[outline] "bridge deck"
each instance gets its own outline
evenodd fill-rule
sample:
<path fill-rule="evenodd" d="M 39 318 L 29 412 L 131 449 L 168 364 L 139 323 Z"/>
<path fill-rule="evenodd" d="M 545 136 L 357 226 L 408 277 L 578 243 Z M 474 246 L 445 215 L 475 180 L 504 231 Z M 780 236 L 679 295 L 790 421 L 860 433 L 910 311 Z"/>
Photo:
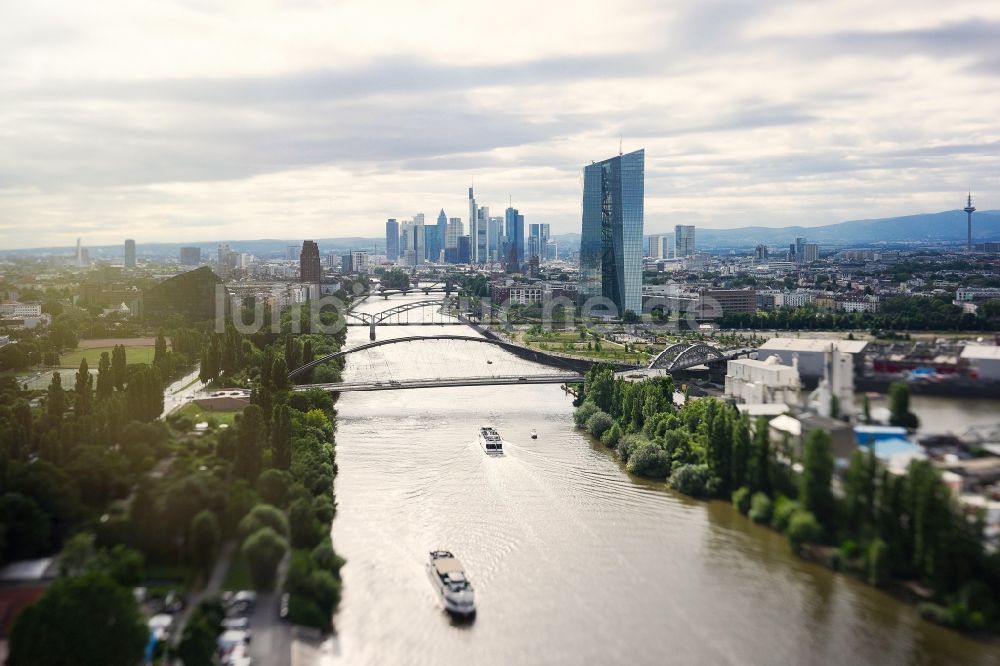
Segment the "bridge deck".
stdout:
<path fill-rule="evenodd" d="M 294 387 L 295 392 L 316 388 L 333 392 L 397 390 L 428 388 L 532 384 L 558 384 L 580 382 L 584 377 L 576 373 L 559 373 L 559 374 L 527 376 L 488 376 L 456 378 L 427 379 L 375 382 L 347 382 L 300 385 Z"/>

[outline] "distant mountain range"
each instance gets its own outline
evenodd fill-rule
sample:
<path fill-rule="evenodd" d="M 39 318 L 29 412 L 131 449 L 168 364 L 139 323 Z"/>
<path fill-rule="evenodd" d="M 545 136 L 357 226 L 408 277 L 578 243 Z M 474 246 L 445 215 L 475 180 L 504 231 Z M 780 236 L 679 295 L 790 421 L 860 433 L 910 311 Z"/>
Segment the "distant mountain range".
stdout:
<path fill-rule="evenodd" d="M 813 227 L 745 227 L 726 229 L 696 228 L 696 245 L 701 250 L 749 249 L 760 243 L 773 247 L 786 247 L 799 236 L 828 248 L 873 245 L 886 246 L 911 246 L 926 243 L 964 243 L 966 238 L 966 215 L 961 209 L 944 212 L 865 220 L 858 220 Z M 159 243 L 138 243 L 139 255 L 172 255 L 182 246 L 201 247 L 204 256 L 214 254 L 219 243 L 227 243 L 233 252 L 243 252 L 265 257 L 284 254 L 289 246 L 299 246 L 302 240 L 259 239 L 201 242 Z M 336 237 L 316 240 L 322 253 L 367 249 L 385 252 L 385 238 L 357 237 Z M 1000 241 L 1000 210 L 975 212 L 973 242 Z M 18 250 L 0 251 L 3 255 L 16 256 L 55 254 L 71 254 L 75 249 L 68 247 L 49 247 Z M 93 259 L 122 257 L 122 245 L 87 247 Z M 552 236 L 560 248 L 579 246 L 580 233 L 566 233 Z M 660 231 L 646 228 L 646 233 L 671 233 L 672 228 Z"/>

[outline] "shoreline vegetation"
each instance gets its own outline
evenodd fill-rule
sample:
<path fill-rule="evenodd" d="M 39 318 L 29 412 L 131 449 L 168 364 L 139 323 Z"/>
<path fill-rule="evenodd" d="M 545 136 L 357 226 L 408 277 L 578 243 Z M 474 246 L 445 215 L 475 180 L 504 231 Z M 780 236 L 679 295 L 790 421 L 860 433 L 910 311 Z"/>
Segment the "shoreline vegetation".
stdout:
<path fill-rule="evenodd" d="M 1000 630 L 1000 555 L 984 552 L 981 517 L 962 515 L 935 468 L 927 461 L 913 461 L 904 475 L 896 475 L 881 467 L 871 451 L 856 450 L 843 477 L 837 478 L 829 434 L 819 430 L 807 435 L 800 454 L 770 442 L 766 418 L 753 422 L 723 401 L 713 398 L 686 400 L 682 406 L 673 405 L 673 378 L 656 378 L 634 383 L 615 378 L 610 366 L 596 365 L 589 370 L 574 400 L 574 423 L 612 450 L 629 473 L 665 482 L 677 492 L 702 500 L 719 499 L 729 501 L 748 519 L 784 534 L 795 554 L 852 575 L 903 600 L 916 601 L 919 615 L 933 622 L 994 640 Z"/>
<path fill-rule="evenodd" d="M 334 515 L 336 396 L 318 390 L 294 392 L 287 370 L 342 347 L 347 332 L 331 335 L 309 334 L 309 308 L 297 306 L 282 313 L 279 331 L 241 335 L 228 320 L 224 333 L 214 333 L 214 322 L 177 324 L 157 336 L 150 362 L 134 363 L 123 345 L 100 354 L 97 374 L 90 373 L 85 357 L 72 385 L 65 387 L 57 372 L 46 390 L 29 390 L 10 378 L 0 378 L 0 515 L 6 529 L 0 534 L 0 562 L 55 556 L 60 576 L 41 598 L 18 615 L 10 634 L 9 666 L 49 663 L 141 663 L 150 632 L 131 588 L 147 588 L 145 605 L 180 596 L 204 598 L 178 624 L 176 640 L 159 642 L 154 659 L 170 654 L 190 663 L 210 663 L 221 628 L 219 590 L 206 589 L 212 569 L 245 567 L 245 576 L 258 591 L 289 594 L 288 621 L 329 632 L 340 597 L 342 559 L 332 547 L 331 526 Z M 180 410 L 162 419 L 165 387 L 201 362 L 200 380 L 208 386 L 250 388 L 250 404 L 233 415 L 230 427 L 210 419 L 208 430 L 195 430 L 191 414 Z M 343 361 L 315 367 L 312 377 L 339 378 Z M 322 312 L 323 324 L 332 324 L 337 312 Z M 287 557 L 287 573 L 281 581 L 279 564 Z M 66 641 L 50 641 L 52 635 L 66 636 Z"/>

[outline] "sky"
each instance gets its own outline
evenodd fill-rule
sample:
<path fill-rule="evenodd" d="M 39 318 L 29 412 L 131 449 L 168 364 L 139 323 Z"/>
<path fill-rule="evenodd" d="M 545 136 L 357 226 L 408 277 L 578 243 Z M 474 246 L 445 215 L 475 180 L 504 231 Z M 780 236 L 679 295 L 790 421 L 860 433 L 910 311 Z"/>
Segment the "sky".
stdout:
<path fill-rule="evenodd" d="M 579 232 L 583 165 L 624 152 L 645 148 L 645 231 L 666 231 L 677 223 L 709 227 L 817 225 L 842 221 L 962 208 L 968 188 L 979 210 L 1000 208 L 1000 1 L 842 0 L 531 1 L 259 0 L 4 0 L 0 13 L 0 249 L 83 244 L 270 238 L 292 239 L 382 235 L 387 217 L 467 217 L 467 189 L 474 181 L 477 201 L 499 214 L 511 200 L 529 222 L 549 222 L 554 233 Z"/>

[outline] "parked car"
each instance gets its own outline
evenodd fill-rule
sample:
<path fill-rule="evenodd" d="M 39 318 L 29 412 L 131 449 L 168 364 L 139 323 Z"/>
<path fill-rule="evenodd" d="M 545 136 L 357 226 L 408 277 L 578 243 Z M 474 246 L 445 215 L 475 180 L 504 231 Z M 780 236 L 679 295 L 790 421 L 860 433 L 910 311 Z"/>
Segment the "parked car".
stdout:
<path fill-rule="evenodd" d="M 282 619 L 287 619 L 289 611 L 289 600 L 290 596 L 288 593 L 284 593 L 280 596 L 279 603 L 279 617 Z"/>

